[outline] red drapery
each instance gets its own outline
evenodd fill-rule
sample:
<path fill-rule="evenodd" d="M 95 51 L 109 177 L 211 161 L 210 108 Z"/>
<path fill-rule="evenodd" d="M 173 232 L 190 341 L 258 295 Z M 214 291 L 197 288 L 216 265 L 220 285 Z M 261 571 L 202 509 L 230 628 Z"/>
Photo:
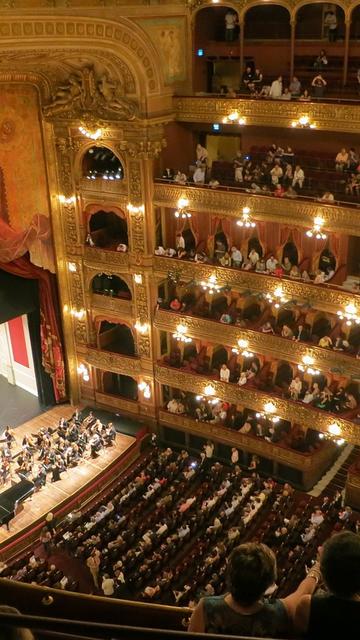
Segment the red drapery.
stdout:
<path fill-rule="evenodd" d="M 56 402 L 60 402 L 66 399 L 65 384 L 65 372 L 63 352 L 60 332 L 55 309 L 54 301 L 56 294 L 50 273 L 39 267 L 32 264 L 28 258 L 25 256 L 9 262 L 0 263 L 0 269 L 12 274 L 28 279 L 37 279 L 39 284 L 40 314 L 41 345 L 42 351 L 42 362 L 45 370 L 51 376 L 54 389 L 55 398 Z"/>
<path fill-rule="evenodd" d="M 35 214 L 26 230 L 15 230 L 0 217 L 0 263 L 6 263 L 16 259 L 29 252 L 32 263 L 49 270 L 55 272 L 54 259 L 51 238 L 50 220 L 45 216 L 40 214 Z"/>

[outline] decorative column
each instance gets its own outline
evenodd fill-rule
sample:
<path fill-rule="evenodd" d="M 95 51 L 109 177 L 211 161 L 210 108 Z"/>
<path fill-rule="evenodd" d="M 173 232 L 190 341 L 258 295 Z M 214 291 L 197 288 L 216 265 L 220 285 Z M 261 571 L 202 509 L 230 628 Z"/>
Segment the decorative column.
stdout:
<path fill-rule="evenodd" d="M 349 51 L 350 38 L 351 20 L 351 16 L 347 15 L 345 18 L 345 37 L 344 54 L 343 77 L 343 86 L 345 86 L 347 82 L 348 69 Z"/>
<path fill-rule="evenodd" d="M 296 16 L 292 17 L 290 21 L 291 31 L 291 41 L 290 62 L 290 80 L 291 82 L 293 75 L 294 77 L 294 66 L 295 48 L 296 26 Z"/>

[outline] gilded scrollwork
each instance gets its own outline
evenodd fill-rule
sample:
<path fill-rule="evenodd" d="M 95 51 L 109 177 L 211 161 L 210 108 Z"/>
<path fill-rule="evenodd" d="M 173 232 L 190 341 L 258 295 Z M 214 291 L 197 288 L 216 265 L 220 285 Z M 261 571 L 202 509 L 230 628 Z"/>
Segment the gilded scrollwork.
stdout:
<path fill-rule="evenodd" d="M 312 345 L 308 346 L 304 343 L 287 340 L 278 336 L 239 328 L 232 325 L 220 325 L 213 321 L 181 314 L 181 322 L 186 328 L 186 333 L 189 337 L 208 340 L 215 344 L 219 344 L 219 335 L 221 330 L 221 344 L 231 347 L 235 347 L 239 338 L 248 340 L 248 349 L 253 352 L 273 357 L 278 360 L 283 359 L 293 363 L 302 364 L 302 359 L 306 354 L 314 359 L 314 365 L 324 373 L 334 370 L 348 376 L 360 377 L 360 361 L 341 352 L 335 352 Z M 154 327 L 162 330 L 174 333 L 179 322 L 179 316 L 163 310 L 156 310 Z"/>
<path fill-rule="evenodd" d="M 346 132 L 357 133 L 360 127 L 360 118 L 358 109 L 356 105 L 351 105 L 323 103 L 316 103 L 286 102 L 282 103 L 267 101 L 258 101 L 247 99 L 232 100 L 230 105 L 227 99 L 205 97 L 181 97 L 173 98 L 177 121 L 211 123 L 222 122 L 223 117 L 229 115 L 229 111 L 237 110 L 241 116 L 246 118 L 247 125 L 273 126 L 275 121 L 279 127 L 289 127 L 293 121 L 305 114 L 309 116 L 311 121 L 315 122 L 318 129 Z"/>
<path fill-rule="evenodd" d="M 137 376 L 141 374 L 141 362 L 139 358 L 121 355 L 93 348 L 87 348 L 84 358 L 89 365 L 105 370 L 124 375 Z"/>
<path fill-rule="evenodd" d="M 167 144 L 165 137 L 160 139 L 148 140 L 122 140 L 118 145 L 119 151 L 127 153 L 130 158 L 137 159 L 153 159 L 158 157 Z"/>
<path fill-rule="evenodd" d="M 183 187 L 173 184 L 156 184 L 154 191 L 154 203 L 159 206 L 163 206 L 176 209 L 178 199 L 184 197 L 188 199 L 190 209 L 196 212 L 207 212 L 239 219 L 244 206 L 250 207 L 254 218 L 260 221 L 275 221 L 291 225 L 306 227 L 312 227 L 314 218 L 320 215 L 325 221 L 325 229 L 360 236 L 360 221 L 357 209 L 337 206 L 325 206 L 321 203 L 301 200 L 284 200 L 277 198 L 225 191 L 192 187 Z"/>
<path fill-rule="evenodd" d="M 103 272 L 105 268 L 112 271 L 114 270 L 119 272 L 123 271 L 127 272 L 129 268 L 129 254 L 127 253 L 113 251 L 109 251 L 99 248 L 86 246 L 84 253 L 84 265 L 94 269 L 98 269 Z"/>
<path fill-rule="evenodd" d="M 255 293 L 271 293 L 279 284 L 278 280 L 270 276 L 248 271 L 201 264 L 192 262 L 180 261 L 176 259 L 159 257 L 154 257 L 155 272 L 164 276 L 176 269 L 181 279 L 185 282 L 189 282 L 206 280 L 215 273 L 219 285 L 227 286 L 236 291 L 251 291 Z M 354 302 L 354 298 L 359 295 L 325 285 L 320 286 L 303 282 L 296 282 L 282 277 L 281 284 L 284 295 L 290 300 L 305 301 L 317 308 L 334 312 Z"/>
<path fill-rule="evenodd" d="M 294 423 L 302 424 L 306 427 L 320 431 L 327 431 L 330 425 L 335 422 L 340 428 L 342 437 L 349 442 L 358 443 L 359 428 L 356 424 L 338 417 L 333 417 L 325 411 L 316 410 L 299 402 L 295 402 L 274 396 L 255 389 L 250 389 L 208 378 L 203 376 L 177 370 L 158 364 L 155 368 L 155 378 L 160 383 L 197 394 L 203 395 L 206 385 L 211 384 L 214 389 L 214 396 L 230 403 L 237 404 L 259 411 L 267 402 L 271 402 L 275 407 L 275 413 L 282 418 Z"/>

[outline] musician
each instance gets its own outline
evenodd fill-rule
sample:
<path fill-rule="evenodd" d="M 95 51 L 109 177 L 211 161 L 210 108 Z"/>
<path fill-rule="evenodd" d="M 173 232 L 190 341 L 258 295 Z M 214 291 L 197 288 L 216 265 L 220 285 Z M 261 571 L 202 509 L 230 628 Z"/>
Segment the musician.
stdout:
<path fill-rule="evenodd" d="M 7 426 L 4 432 L 4 438 L 6 439 L 8 447 L 11 448 L 12 444 L 16 441 L 15 438 L 13 430 L 8 426 Z"/>

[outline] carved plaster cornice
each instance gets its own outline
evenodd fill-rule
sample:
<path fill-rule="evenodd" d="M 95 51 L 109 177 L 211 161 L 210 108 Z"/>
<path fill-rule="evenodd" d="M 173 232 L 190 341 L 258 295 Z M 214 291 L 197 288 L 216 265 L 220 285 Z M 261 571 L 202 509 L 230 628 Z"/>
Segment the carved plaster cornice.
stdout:
<path fill-rule="evenodd" d="M 139 358 L 121 355 L 116 353 L 104 351 L 99 349 L 88 347 L 84 355 L 82 356 L 85 360 L 87 364 L 103 370 L 125 375 L 136 376 L 141 374 L 141 362 Z"/>
<path fill-rule="evenodd" d="M 252 125 L 276 127 L 290 127 L 293 120 L 297 120 L 303 115 L 308 115 L 312 122 L 316 123 L 317 129 L 343 132 L 358 133 L 360 126 L 360 113 L 357 105 L 350 105 L 318 102 L 316 103 L 286 102 L 266 100 L 234 99 L 213 98 L 209 96 L 202 97 L 174 97 L 174 107 L 177 120 L 183 122 L 221 123 L 224 117 L 233 111 L 237 110 L 241 116 L 246 118 L 246 125 Z"/>
<path fill-rule="evenodd" d="M 275 407 L 275 413 L 280 417 L 293 423 L 297 423 L 309 428 L 324 432 L 328 431 L 329 426 L 335 422 L 341 428 L 341 437 L 354 444 L 358 444 L 360 440 L 360 426 L 324 411 L 309 407 L 300 402 L 296 402 L 277 397 L 252 388 L 244 388 L 234 384 L 221 382 L 205 376 L 181 371 L 159 364 L 155 368 L 155 377 L 158 382 L 179 389 L 191 392 L 203 396 L 206 385 L 211 384 L 214 389 L 214 396 L 230 403 L 243 406 L 257 411 L 262 410 L 266 402 L 272 402 Z"/>
<path fill-rule="evenodd" d="M 297 468 L 303 471 L 308 471 L 317 467 L 326 459 L 329 458 L 329 450 L 325 447 L 311 454 L 302 454 L 290 449 L 268 442 L 263 439 L 253 436 L 248 436 L 237 431 L 226 428 L 218 425 L 205 422 L 200 422 L 185 416 L 175 415 L 165 410 L 159 410 L 159 419 L 160 423 L 168 425 L 201 437 L 239 448 L 239 449 L 260 455 L 291 467 Z"/>
<path fill-rule="evenodd" d="M 309 228 L 313 227 L 313 221 L 316 216 L 321 216 L 325 221 L 324 228 L 330 231 L 345 233 L 351 235 L 360 236 L 360 217 L 357 209 L 330 205 L 326 206 L 321 203 L 292 199 L 281 199 L 268 196 L 259 196 L 228 190 L 216 190 L 209 188 L 189 187 L 172 184 L 166 184 L 156 183 L 154 190 L 154 204 L 171 208 L 176 208 L 178 199 L 185 196 L 189 201 L 189 209 L 195 212 L 203 213 L 205 212 L 239 219 L 244 206 L 250 207 L 254 219 L 261 221 L 268 221 Z"/>
<path fill-rule="evenodd" d="M 84 266 L 87 266 L 93 269 L 99 269 L 99 272 L 102 272 L 111 270 L 111 274 L 117 271 L 129 271 L 129 254 L 127 253 L 112 251 L 86 246 L 84 252 Z"/>
<path fill-rule="evenodd" d="M 170 272 L 176 271 L 184 282 L 207 280 L 214 273 L 220 286 L 227 286 L 236 291 L 248 290 L 257 293 L 272 293 L 280 284 L 287 299 L 295 299 L 299 301 L 305 301 L 316 308 L 333 313 L 358 299 L 359 294 L 349 293 L 344 290 L 334 288 L 329 285 L 318 285 L 295 281 L 285 278 L 278 278 L 244 270 L 228 268 L 178 260 L 174 258 L 169 258 L 154 256 L 154 271 L 165 277 Z"/>
<path fill-rule="evenodd" d="M 298 364 L 302 364 L 302 357 L 306 355 L 313 357 L 315 367 L 326 373 L 334 370 L 348 376 L 360 377 L 360 361 L 353 357 L 347 356 L 341 352 L 335 352 L 301 342 L 297 342 L 280 337 L 255 331 L 241 329 L 238 327 L 200 318 L 178 314 L 162 310 L 157 310 L 155 316 L 155 327 L 163 331 L 176 332 L 176 326 L 180 323 L 186 327 L 186 334 L 190 337 L 209 341 L 215 344 L 219 344 L 219 340 L 221 335 L 221 344 L 236 348 L 238 338 L 249 340 L 249 351 Z"/>

